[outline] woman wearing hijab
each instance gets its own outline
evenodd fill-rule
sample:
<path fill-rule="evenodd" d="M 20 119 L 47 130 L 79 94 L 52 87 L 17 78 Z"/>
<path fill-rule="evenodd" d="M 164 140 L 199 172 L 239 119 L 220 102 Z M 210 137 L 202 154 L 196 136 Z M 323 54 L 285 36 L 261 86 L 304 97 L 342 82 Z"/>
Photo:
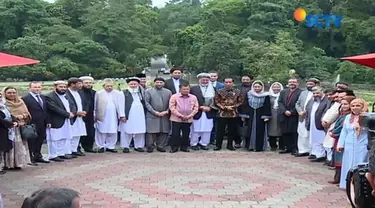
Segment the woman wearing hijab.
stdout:
<path fill-rule="evenodd" d="M 249 127 L 249 135 L 246 139 L 245 146 L 250 151 L 258 151 L 256 152 L 267 150 L 268 146 L 267 140 L 268 135 L 267 133 L 266 124 L 271 117 L 271 110 L 270 97 L 268 93 L 264 91 L 264 84 L 258 80 L 253 82 L 251 90 L 246 94 L 245 104 L 245 112 L 249 117 L 248 125 Z"/>
<path fill-rule="evenodd" d="M 9 151 L 13 148 L 14 132 L 14 131 L 13 127 L 17 126 L 17 123 L 13 121 L 13 119 L 10 113 L 6 107 L 3 102 L 3 98 L 0 92 L 0 175 L 5 173 L 5 171 L 1 169 L 3 166 L 3 154 Z"/>
<path fill-rule="evenodd" d="M 368 162 L 368 152 L 367 148 L 368 140 L 367 136 L 368 134 L 366 129 L 360 127 L 359 122 L 359 116 L 363 113 L 368 111 L 368 106 L 366 101 L 358 98 L 351 101 L 350 106 L 351 113 L 345 117 L 345 118 L 337 146 L 337 151 L 343 153 L 342 162 L 341 175 L 339 187 L 342 189 L 346 189 L 346 178 L 347 174 L 351 168 L 357 165 Z"/>
<path fill-rule="evenodd" d="M 26 164 L 31 163 L 30 158 L 27 142 L 22 140 L 19 127 L 25 125 L 31 118 L 30 114 L 24 102 L 19 98 L 17 90 L 13 87 L 6 87 L 3 92 L 3 94 L 5 97 L 5 105 L 8 110 L 12 116 L 16 119 L 18 124 L 15 128 L 14 135 L 14 140 L 13 144 L 14 148 L 5 154 L 5 169 L 15 169 L 17 170 L 23 168 Z"/>
<path fill-rule="evenodd" d="M 282 136 L 282 132 L 279 123 L 277 119 L 278 99 L 280 94 L 280 91 L 284 89 L 283 88 L 282 84 L 278 82 L 274 82 L 270 87 L 269 91 L 271 110 L 271 118 L 269 123 L 268 124 L 268 131 L 269 143 L 272 151 L 276 151 L 277 147 L 278 149 L 277 142 L 277 138 L 279 138 Z M 281 146 L 280 143 L 280 139 L 279 142 L 279 146 Z"/>
<path fill-rule="evenodd" d="M 335 168 L 335 173 L 333 181 L 329 181 L 329 183 L 334 184 L 339 184 L 340 181 L 341 167 L 343 153 L 337 151 L 338 140 L 340 136 L 341 132 L 343 128 L 343 124 L 347 115 L 351 113 L 350 106 L 351 101 L 355 99 L 355 97 L 353 96 L 348 96 L 344 97 L 340 104 L 341 104 L 340 109 L 340 113 L 338 119 L 336 120 L 334 128 L 329 132 L 330 136 L 335 139 L 335 142 L 333 148 L 333 165 Z"/>

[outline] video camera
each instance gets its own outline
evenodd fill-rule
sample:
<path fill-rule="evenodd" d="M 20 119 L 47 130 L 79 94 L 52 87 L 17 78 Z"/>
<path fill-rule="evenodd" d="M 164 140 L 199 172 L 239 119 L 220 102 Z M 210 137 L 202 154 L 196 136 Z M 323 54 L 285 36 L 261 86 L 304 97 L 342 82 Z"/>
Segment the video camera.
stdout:
<path fill-rule="evenodd" d="M 351 169 L 348 173 L 346 180 L 346 190 L 348 198 L 353 208 L 375 208 L 375 198 L 372 194 L 372 188 L 369 183 L 365 176 L 367 172 L 375 173 L 375 113 L 367 113 L 360 116 L 359 123 L 361 127 L 367 130 L 368 134 L 369 164 L 359 165 Z"/>

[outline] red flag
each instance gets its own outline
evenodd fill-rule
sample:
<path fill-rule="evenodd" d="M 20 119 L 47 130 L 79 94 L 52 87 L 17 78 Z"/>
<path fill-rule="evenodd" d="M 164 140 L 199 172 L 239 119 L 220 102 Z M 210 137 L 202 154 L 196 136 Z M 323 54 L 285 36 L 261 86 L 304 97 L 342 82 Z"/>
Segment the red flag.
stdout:
<path fill-rule="evenodd" d="M 0 53 L 0 67 L 18 66 L 33 64 L 36 64 L 40 62 L 40 61 L 27 58 L 25 58 L 18 56 L 2 53 Z"/>

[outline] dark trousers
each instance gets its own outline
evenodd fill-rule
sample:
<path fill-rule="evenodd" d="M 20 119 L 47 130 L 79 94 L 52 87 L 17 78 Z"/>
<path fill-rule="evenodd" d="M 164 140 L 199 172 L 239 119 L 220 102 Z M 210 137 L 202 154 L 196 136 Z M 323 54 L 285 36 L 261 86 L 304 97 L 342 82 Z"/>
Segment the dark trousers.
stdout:
<path fill-rule="evenodd" d="M 172 148 L 176 148 L 180 147 L 181 148 L 187 148 L 189 145 L 189 139 L 190 129 L 191 123 L 187 123 L 177 122 L 172 121 L 172 136 L 170 142 Z"/>
<path fill-rule="evenodd" d="M 285 133 L 282 135 L 282 139 L 284 146 L 285 144 L 285 149 L 289 151 L 297 151 L 297 145 L 298 137 L 298 133 L 296 132 L 294 133 Z"/>
<path fill-rule="evenodd" d="M 87 134 L 86 136 L 81 136 L 80 139 L 80 146 L 78 148 L 79 152 L 81 150 L 81 146 L 84 150 L 92 150 L 93 148 L 94 143 L 95 135 L 94 121 L 90 122 L 89 120 L 89 122 L 85 122 Z"/>
<path fill-rule="evenodd" d="M 217 128 L 216 129 L 217 123 L 217 117 L 214 117 L 213 120 L 213 128 L 211 132 L 210 141 L 211 145 L 212 144 L 215 142 L 216 138 L 216 134 Z"/>
<path fill-rule="evenodd" d="M 269 144 L 272 149 L 277 148 L 278 148 L 277 142 L 277 138 L 279 137 L 269 136 Z"/>
<path fill-rule="evenodd" d="M 38 137 L 37 138 L 32 140 L 28 140 L 28 144 L 30 157 L 31 161 L 34 161 L 43 157 L 41 151 L 44 140 L 45 142 L 46 136 L 46 126 L 44 122 L 39 124 L 35 124 L 37 135 L 38 133 Z"/>
<path fill-rule="evenodd" d="M 233 146 L 234 137 L 236 136 L 237 118 L 218 118 L 217 123 L 217 128 L 216 143 L 216 147 L 221 148 L 222 148 L 222 145 L 225 133 L 226 127 L 228 128 L 227 144 L 227 148 L 232 148 Z"/>

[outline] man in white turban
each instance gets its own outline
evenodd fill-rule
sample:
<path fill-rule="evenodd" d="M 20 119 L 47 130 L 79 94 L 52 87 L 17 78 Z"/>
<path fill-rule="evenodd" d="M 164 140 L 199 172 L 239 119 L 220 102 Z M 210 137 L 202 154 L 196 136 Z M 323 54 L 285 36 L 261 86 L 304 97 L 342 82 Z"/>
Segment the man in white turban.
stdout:
<path fill-rule="evenodd" d="M 199 111 L 195 114 L 193 118 L 191 139 L 190 144 L 193 150 L 199 150 L 199 147 L 204 150 L 208 150 L 208 145 L 210 141 L 211 132 L 213 127 L 213 119 L 215 115 L 215 111 L 212 109 L 214 102 L 213 100 L 215 95 L 215 90 L 210 81 L 210 74 L 206 73 L 201 73 L 197 75 L 199 81 L 199 85 L 192 87 L 190 93 L 196 96 L 198 100 L 199 106 Z"/>

